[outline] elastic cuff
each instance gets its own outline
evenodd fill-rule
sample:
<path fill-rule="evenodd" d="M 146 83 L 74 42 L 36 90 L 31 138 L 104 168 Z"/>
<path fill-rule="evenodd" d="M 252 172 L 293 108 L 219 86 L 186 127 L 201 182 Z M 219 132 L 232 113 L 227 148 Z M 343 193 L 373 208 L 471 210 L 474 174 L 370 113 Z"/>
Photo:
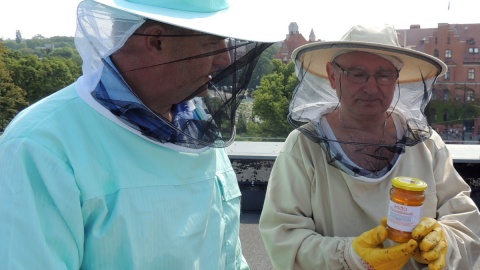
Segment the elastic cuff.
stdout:
<path fill-rule="evenodd" d="M 346 245 L 344 253 L 345 255 L 345 260 L 347 264 L 351 270 L 364 270 L 366 269 L 364 260 L 357 254 L 352 245 L 353 240 L 354 239 L 350 240 L 348 244 Z"/>

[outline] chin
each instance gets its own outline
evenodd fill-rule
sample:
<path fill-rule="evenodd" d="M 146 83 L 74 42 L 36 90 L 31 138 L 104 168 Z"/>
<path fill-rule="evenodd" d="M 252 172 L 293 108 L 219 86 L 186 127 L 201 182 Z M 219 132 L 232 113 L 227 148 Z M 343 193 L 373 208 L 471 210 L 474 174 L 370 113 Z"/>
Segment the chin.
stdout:
<path fill-rule="evenodd" d="M 198 93 L 195 95 L 198 97 L 206 97 L 208 94 L 208 89 L 207 85 L 206 85 L 202 86 L 202 87 L 198 89 Z"/>
<path fill-rule="evenodd" d="M 183 100 L 181 101 L 184 101 L 192 99 L 196 97 L 206 97 L 208 93 L 206 85 L 205 87 L 198 88 L 195 92 L 193 92 Z"/>
<path fill-rule="evenodd" d="M 206 97 L 208 95 L 208 91 L 206 90 L 205 90 L 201 92 L 196 95 L 198 97 Z"/>

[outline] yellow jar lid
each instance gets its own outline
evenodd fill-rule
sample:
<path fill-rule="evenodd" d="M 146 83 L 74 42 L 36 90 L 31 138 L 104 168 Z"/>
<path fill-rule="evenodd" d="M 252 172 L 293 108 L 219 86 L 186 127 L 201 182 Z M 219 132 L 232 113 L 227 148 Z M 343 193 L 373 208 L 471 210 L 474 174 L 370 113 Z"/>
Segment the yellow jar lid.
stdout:
<path fill-rule="evenodd" d="M 393 186 L 399 188 L 406 190 L 415 191 L 422 191 L 426 190 L 427 186 L 427 184 L 423 181 L 417 178 L 402 176 L 398 177 L 393 178 L 392 183 Z"/>

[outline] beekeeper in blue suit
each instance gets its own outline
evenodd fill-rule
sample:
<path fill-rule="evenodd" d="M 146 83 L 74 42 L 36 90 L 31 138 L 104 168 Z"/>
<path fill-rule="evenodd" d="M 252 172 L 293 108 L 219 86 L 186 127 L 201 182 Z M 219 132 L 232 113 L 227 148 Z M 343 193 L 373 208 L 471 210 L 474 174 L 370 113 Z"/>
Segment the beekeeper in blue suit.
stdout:
<path fill-rule="evenodd" d="M 74 83 L 22 111 L 7 127 L 0 140 L 0 269 L 248 269 L 239 240 L 240 193 L 235 174 L 224 149 L 235 137 L 235 111 L 251 77 L 259 56 L 268 46 L 284 38 L 283 27 L 271 28 L 279 22 L 260 23 L 261 19 L 274 5 L 267 1 L 260 2 L 233 0 L 175 0 L 85 0 L 78 5 L 75 42 L 83 61 L 83 75 Z"/>

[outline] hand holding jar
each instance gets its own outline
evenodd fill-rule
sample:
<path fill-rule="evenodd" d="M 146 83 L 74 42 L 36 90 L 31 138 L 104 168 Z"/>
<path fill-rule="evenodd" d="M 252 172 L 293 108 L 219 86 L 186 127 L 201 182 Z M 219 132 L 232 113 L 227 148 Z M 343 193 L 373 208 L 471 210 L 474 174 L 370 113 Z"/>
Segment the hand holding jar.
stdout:
<path fill-rule="evenodd" d="M 418 224 L 412 232 L 412 237 L 419 243 L 419 247 L 414 255 L 415 260 L 424 264 L 428 264 L 430 270 L 440 270 L 444 268 L 446 264 L 446 256 L 448 248 L 444 230 L 440 224 L 435 219 L 426 217 Z"/>

